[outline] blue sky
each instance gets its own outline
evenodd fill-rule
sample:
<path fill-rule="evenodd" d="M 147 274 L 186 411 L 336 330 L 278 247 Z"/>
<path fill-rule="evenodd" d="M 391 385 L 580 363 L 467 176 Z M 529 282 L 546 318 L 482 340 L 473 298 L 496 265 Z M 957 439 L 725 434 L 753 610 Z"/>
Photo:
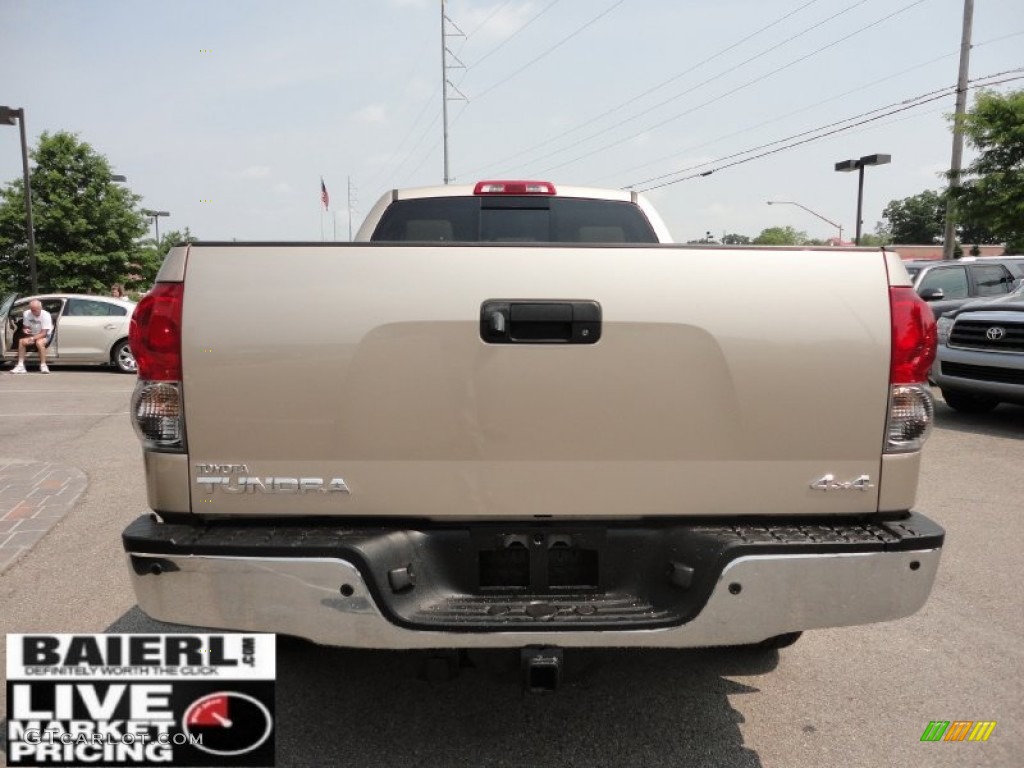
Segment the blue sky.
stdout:
<path fill-rule="evenodd" d="M 204 239 L 320 239 L 321 222 L 328 237 L 348 238 L 347 181 L 352 179 L 353 229 L 380 194 L 390 188 L 441 183 L 440 0 L 237 0 L 153 2 L 142 0 L 0 0 L 0 104 L 26 108 L 30 143 L 43 131 L 71 130 L 104 154 L 147 206 L 171 211 L 161 230 L 186 227 Z M 455 183 L 491 178 L 538 178 L 565 184 L 644 187 L 723 165 L 716 160 L 956 83 L 963 2 L 955 0 L 449 0 L 450 47 L 466 68 L 450 70 L 449 77 L 468 101 L 449 101 L 449 161 Z M 951 95 L 800 147 L 651 191 L 677 240 L 726 231 L 755 235 L 766 226 L 791 225 L 823 239 L 837 230 L 793 206 L 766 206 L 765 200 L 795 200 L 853 231 L 857 176 L 833 172 L 835 161 L 879 152 L 892 154 L 892 165 L 868 169 L 865 184 L 865 231 L 871 231 L 887 201 L 941 186 L 940 173 L 949 164 Z M 1019 0 L 979 0 L 975 9 L 971 76 L 978 77 L 1024 67 L 1024 4 Z M 0 181 L 21 176 L 18 131 L 0 126 Z M 321 174 L 331 194 L 331 212 L 325 216 L 318 201 Z M 1024 88 L 1021 79 L 997 89 Z"/>

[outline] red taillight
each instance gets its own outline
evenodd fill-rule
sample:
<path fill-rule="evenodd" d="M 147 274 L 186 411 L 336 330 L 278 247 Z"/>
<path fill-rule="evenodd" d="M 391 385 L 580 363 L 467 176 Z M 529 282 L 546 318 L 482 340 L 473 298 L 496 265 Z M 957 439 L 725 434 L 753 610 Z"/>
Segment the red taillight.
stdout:
<path fill-rule="evenodd" d="M 474 187 L 474 195 L 556 195 L 553 183 L 543 181 L 480 181 Z"/>
<path fill-rule="evenodd" d="M 911 287 L 890 287 L 890 297 L 892 332 L 890 383 L 895 384 L 923 383 L 927 381 L 929 371 L 935 358 L 937 339 L 936 323 L 931 309 Z"/>
<path fill-rule="evenodd" d="M 135 309 L 130 324 L 129 335 L 130 345 L 138 367 L 139 379 L 153 381 L 180 381 L 182 377 L 181 354 L 181 324 L 184 283 L 173 283 L 157 283 L 152 291 L 144 297 Z"/>

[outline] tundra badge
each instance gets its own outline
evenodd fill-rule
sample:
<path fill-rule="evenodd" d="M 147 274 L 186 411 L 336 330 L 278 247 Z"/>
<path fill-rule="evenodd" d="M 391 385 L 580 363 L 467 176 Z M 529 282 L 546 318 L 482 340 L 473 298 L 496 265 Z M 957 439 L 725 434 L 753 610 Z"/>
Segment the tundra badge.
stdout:
<path fill-rule="evenodd" d="M 339 492 L 347 494 L 351 492 L 343 478 L 305 477 L 255 477 L 249 475 L 250 471 L 246 464 L 200 464 L 195 465 L 196 475 L 195 482 L 203 488 L 207 495 L 212 494 L 218 488 L 227 493 L 275 493 L 282 494 L 327 493 Z"/>
<path fill-rule="evenodd" d="M 228 493 L 302 494 L 307 493 L 327 493 L 338 492 L 349 494 L 350 490 L 343 478 L 287 477 L 262 477 L 234 476 L 230 477 L 208 476 L 200 476 L 195 479 L 197 484 L 201 485 L 207 494 L 212 494 L 217 487 Z"/>

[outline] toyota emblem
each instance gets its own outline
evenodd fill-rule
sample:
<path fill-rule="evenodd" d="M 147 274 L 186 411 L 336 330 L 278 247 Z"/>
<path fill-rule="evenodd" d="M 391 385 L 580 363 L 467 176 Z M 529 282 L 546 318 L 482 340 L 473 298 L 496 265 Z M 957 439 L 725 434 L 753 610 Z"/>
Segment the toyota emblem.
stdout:
<path fill-rule="evenodd" d="M 986 334 L 987 340 L 996 341 L 1003 339 L 1006 333 L 1004 328 L 997 326 L 992 326 L 987 329 Z"/>

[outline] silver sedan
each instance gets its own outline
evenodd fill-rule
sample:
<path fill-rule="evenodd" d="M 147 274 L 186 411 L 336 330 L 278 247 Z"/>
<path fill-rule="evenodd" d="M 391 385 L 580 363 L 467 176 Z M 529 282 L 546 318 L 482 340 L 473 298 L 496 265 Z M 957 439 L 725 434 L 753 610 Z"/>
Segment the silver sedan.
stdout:
<path fill-rule="evenodd" d="M 54 331 L 47 349 L 47 364 L 93 364 L 110 365 L 125 373 L 136 373 L 136 362 L 128 343 L 128 330 L 135 303 L 130 301 L 112 297 L 72 294 L 45 294 L 25 297 L 9 295 L 0 303 L 0 334 L 2 338 L 3 362 L 14 362 L 17 358 L 18 341 L 23 334 L 22 318 L 31 301 L 38 299 L 54 320 Z M 25 359 L 29 366 L 38 353 L 32 348 Z"/>

